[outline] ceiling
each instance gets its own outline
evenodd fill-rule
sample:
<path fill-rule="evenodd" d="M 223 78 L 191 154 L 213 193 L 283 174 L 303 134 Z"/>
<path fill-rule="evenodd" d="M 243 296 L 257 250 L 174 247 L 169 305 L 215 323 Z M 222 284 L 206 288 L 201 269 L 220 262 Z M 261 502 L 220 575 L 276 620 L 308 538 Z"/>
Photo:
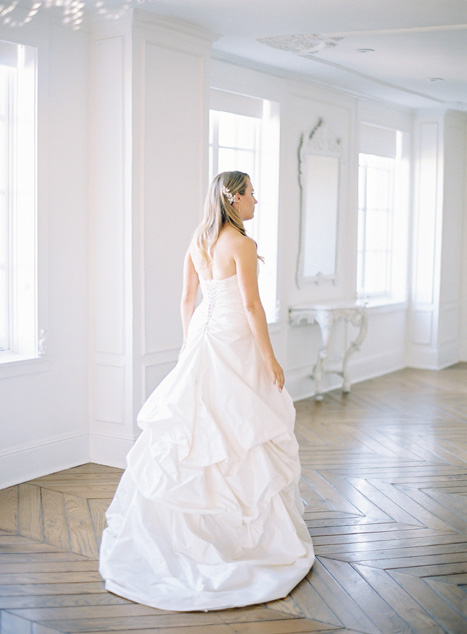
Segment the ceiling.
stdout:
<path fill-rule="evenodd" d="M 219 36 L 213 45 L 215 56 L 247 62 L 251 65 L 283 75 L 305 77 L 321 84 L 411 107 L 443 107 L 467 111 L 467 0 L 102 0 L 108 10 L 130 6 L 159 15 L 183 20 L 210 30 Z M 89 12 L 95 11 L 96 0 L 82 0 Z M 20 0 L 22 5 L 31 4 L 35 0 Z M 2 0 L 3 5 L 13 0 Z"/>
<path fill-rule="evenodd" d="M 215 56 L 241 59 L 281 74 L 294 73 L 326 85 L 412 107 L 446 107 L 467 111 L 467 0 L 136 0 L 132 6 L 162 15 L 184 20 L 206 28 L 220 35 L 214 46 Z M 287 36 L 308 36 L 300 38 Z"/>

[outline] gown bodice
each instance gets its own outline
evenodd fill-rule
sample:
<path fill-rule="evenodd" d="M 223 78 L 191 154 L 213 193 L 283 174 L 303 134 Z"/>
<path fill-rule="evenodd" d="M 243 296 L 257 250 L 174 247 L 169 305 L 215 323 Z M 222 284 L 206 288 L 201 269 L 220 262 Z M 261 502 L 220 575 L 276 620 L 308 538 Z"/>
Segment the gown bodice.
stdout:
<path fill-rule="evenodd" d="M 249 331 L 249 327 L 239 287 L 237 274 L 221 279 L 207 279 L 200 278 L 200 285 L 202 292 L 202 301 L 197 307 L 190 323 L 188 337 L 201 328 L 229 332 L 234 331 L 245 334 Z"/>

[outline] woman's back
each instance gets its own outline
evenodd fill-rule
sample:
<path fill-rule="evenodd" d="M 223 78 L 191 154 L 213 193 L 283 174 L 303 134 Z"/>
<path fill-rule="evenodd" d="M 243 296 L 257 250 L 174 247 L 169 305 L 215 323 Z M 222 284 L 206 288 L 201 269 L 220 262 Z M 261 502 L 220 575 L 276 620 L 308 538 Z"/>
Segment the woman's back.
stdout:
<path fill-rule="evenodd" d="M 225 225 L 222 229 L 216 242 L 212 250 L 212 257 L 207 263 L 196 245 L 192 244 L 190 248 L 190 252 L 193 264 L 198 274 L 201 279 L 224 279 L 232 276 L 236 274 L 236 264 L 234 256 L 235 250 L 240 242 L 251 239 L 240 234 L 238 230 L 229 225 Z"/>

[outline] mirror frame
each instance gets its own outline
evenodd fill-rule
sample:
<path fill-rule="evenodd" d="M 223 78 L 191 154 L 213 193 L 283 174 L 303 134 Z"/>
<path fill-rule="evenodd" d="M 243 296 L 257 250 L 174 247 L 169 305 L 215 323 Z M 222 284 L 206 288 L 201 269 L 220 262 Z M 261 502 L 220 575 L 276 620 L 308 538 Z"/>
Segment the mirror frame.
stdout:
<path fill-rule="evenodd" d="M 319 118 L 317 123 L 305 139 L 305 133 L 301 134 L 298 150 L 298 170 L 300 194 L 299 248 L 298 253 L 296 275 L 296 282 L 298 289 L 309 283 L 320 284 L 329 282 L 335 285 L 337 281 L 338 245 L 339 225 L 340 190 L 342 148 L 342 139 L 338 138 L 325 124 L 323 118 Z M 325 274 L 319 271 L 311 276 L 304 275 L 304 262 L 307 213 L 306 204 L 306 195 L 305 168 L 307 155 L 333 157 L 338 159 L 337 176 L 336 209 L 335 254 L 334 272 L 330 274 Z"/>

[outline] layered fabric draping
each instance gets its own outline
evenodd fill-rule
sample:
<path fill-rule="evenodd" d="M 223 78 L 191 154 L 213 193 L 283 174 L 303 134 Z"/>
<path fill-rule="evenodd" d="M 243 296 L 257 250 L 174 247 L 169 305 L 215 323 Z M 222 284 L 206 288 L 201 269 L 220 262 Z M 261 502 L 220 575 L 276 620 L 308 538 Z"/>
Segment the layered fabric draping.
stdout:
<path fill-rule="evenodd" d="M 223 609 L 268 601 L 286 596 L 307 573 L 314 562 L 313 546 L 302 516 L 303 506 L 298 490 L 300 471 L 297 442 L 294 434 L 295 410 L 290 396 L 285 389 L 281 393 L 273 386 L 246 317 L 236 275 L 220 280 L 200 280 L 204 298 L 191 319 L 186 344 L 176 366 L 149 397 L 138 415 L 138 426 L 143 430 L 127 456 L 127 466 L 106 515 L 107 525 L 101 541 L 99 569 L 107 590 L 134 601 L 162 609 L 181 611 Z"/>

